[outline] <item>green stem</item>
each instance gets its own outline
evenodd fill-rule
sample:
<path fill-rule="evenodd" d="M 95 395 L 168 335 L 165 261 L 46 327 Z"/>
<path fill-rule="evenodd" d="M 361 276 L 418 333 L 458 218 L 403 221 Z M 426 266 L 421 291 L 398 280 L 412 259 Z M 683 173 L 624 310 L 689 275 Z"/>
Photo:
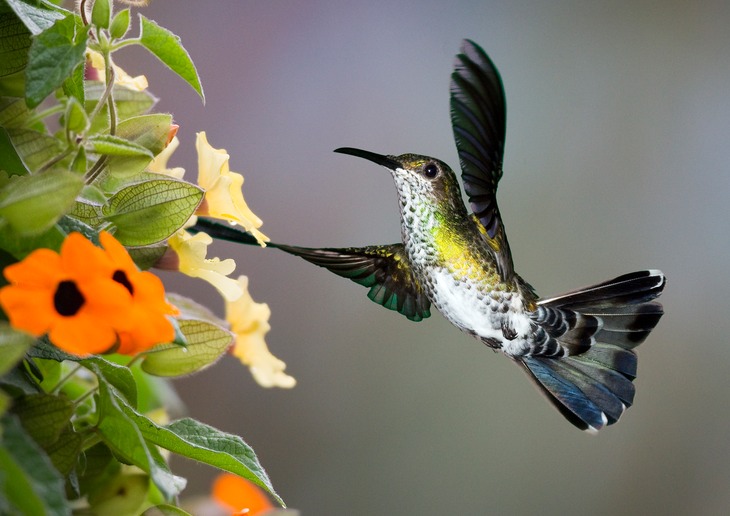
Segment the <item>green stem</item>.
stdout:
<path fill-rule="evenodd" d="M 82 404 L 83 402 L 97 391 L 98 391 L 98 387 L 93 387 L 86 392 L 78 398 L 77 398 L 73 401 L 74 405 L 74 406 L 78 406 Z"/>
<path fill-rule="evenodd" d="M 27 127 L 54 114 L 62 112 L 64 108 L 61 104 L 58 104 L 45 110 L 37 113 L 31 117 L 28 118 L 25 123 Z"/>
<path fill-rule="evenodd" d="M 108 160 L 108 156 L 101 156 L 92 166 L 86 174 L 85 184 L 90 184 L 96 179 L 101 172 L 103 168 L 106 164 Z"/>
<path fill-rule="evenodd" d="M 111 54 L 107 53 L 105 56 L 105 65 L 106 82 L 111 85 L 107 99 L 110 123 L 110 135 L 116 135 L 117 117 L 116 108 L 113 97 L 113 87 L 115 80 L 115 74 L 111 58 Z"/>
<path fill-rule="evenodd" d="M 104 55 L 105 65 L 105 70 L 106 86 L 96 106 L 89 116 L 89 120 L 93 121 L 98 114 L 100 113 L 104 106 L 111 97 L 114 84 L 114 73 L 113 68 L 110 63 L 109 54 Z M 110 105 L 110 120 L 114 115 L 114 122 L 116 125 L 116 112 L 112 116 L 113 105 L 113 101 Z M 109 134 L 114 134 L 111 130 Z"/>
<path fill-rule="evenodd" d="M 87 0 L 81 0 L 79 6 L 79 11 L 82 21 L 85 26 L 88 26 L 89 24 L 86 13 L 86 4 Z"/>
<path fill-rule="evenodd" d="M 34 172 L 36 173 L 40 173 L 44 172 L 49 169 L 54 165 L 62 160 L 70 154 L 74 150 L 69 147 L 63 152 L 45 163 Z"/>
<path fill-rule="evenodd" d="M 61 378 L 53 388 L 48 391 L 53 394 L 57 393 L 66 381 L 68 381 L 79 369 L 83 367 L 81 364 L 76 364 L 65 376 Z"/>
<path fill-rule="evenodd" d="M 127 368 L 131 370 L 131 368 L 134 364 L 142 359 L 146 356 L 146 353 L 140 353 L 131 358 L 131 359 L 126 365 Z"/>
<path fill-rule="evenodd" d="M 131 38 L 123 40 L 118 41 L 112 44 L 111 49 L 113 52 L 125 46 L 137 44 L 141 44 L 141 38 L 137 37 L 138 38 Z"/>

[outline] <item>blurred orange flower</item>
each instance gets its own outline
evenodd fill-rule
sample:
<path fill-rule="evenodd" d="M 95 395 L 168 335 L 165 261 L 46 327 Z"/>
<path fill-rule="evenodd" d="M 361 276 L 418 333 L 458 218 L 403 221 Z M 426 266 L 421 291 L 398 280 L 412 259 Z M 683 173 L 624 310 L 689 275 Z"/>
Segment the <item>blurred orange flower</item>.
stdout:
<path fill-rule="evenodd" d="M 175 309 L 165 301 L 161 281 L 150 273 L 143 273 L 138 270 L 124 248 L 110 234 L 103 232 L 100 237 L 105 249 L 97 247 L 79 233 L 72 233 L 64 240 L 59 253 L 49 249 L 37 249 L 21 261 L 5 268 L 4 274 L 10 284 L 0 289 L 0 303 L 7 314 L 12 326 L 36 336 L 47 334 L 52 343 L 65 351 L 79 356 L 114 351 L 117 344 L 119 353 L 133 354 L 148 348 L 157 343 L 173 340 L 175 330 L 165 316 L 175 314 Z"/>
<path fill-rule="evenodd" d="M 262 490 L 257 486 L 251 482 L 239 476 L 228 473 L 222 473 L 215 479 L 212 490 L 212 497 L 216 502 L 230 510 L 232 515 L 239 515 L 243 514 L 250 516 L 262 515 L 275 508 L 274 506 Z"/>
<path fill-rule="evenodd" d="M 100 235 L 100 241 L 115 267 L 113 279 L 125 286 L 131 295 L 132 302 L 126 314 L 125 324 L 118 327 L 119 345 L 115 352 L 123 354 L 132 355 L 146 350 L 159 343 L 169 342 L 174 339 L 174 329 L 167 317 L 177 315 L 179 311 L 165 300 L 164 287 L 160 279 L 149 271 L 139 271 L 125 248 L 109 233 L 103 231 Z"/>
<path fill-rule="evenodd" d="M 59 254 L 49 249 L 37 249 L 20 262 L 6 267 L 4 273 L 10 284 L 0 291 L 0 303 L 6 312 L 13 327 L 23 330 L 37 337 L 47 333 L 54 344 L 67 352 L 79 355 L 99 353 L 109 350 L 117 340 L 116 327 L 124 322 L 125 314 L 131 303 L 131 298 L 125 286 L 113 279 L 114 267 L 107 254 L 79 233 L 72 233 L 65 239 Z"/>

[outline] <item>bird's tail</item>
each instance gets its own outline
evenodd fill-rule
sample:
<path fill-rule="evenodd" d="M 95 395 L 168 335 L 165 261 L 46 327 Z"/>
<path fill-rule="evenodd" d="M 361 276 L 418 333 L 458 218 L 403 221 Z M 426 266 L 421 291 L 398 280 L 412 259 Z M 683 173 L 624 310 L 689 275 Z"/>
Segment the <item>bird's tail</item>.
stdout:
<path fill-rule="evenodd" d="M 576 331 L 588 333 L 589 346 L 577 353 L 559 358 L 535 355 L 522 357 L 517 359 L 540 389 L 570 422 L 584 430 L 595 431 L 616 422 L 633 401 L 635 388 L 632 382 L 636 375 L 637 359 L 633 349 L 642 342 L 656 325 L 663 314 L 662 304 L 651 301 L 660 295 L 666 283 L 663 273 L 657 270 L 647 270 L 624 275 L 612 280 L 548 299 L 540 300 L 538 309 L 544 313 L 567 314 L 567 319 L 563 321 L 564 333 L 556 338 L 559 343 L 563 337 L 576 342 Z M 577 320 L 596 320 L 594 326 L 573 324 L 575 331 L 564 328 Z M 555 319 L 542 323 L 547 333 L 556 333 Z"/>

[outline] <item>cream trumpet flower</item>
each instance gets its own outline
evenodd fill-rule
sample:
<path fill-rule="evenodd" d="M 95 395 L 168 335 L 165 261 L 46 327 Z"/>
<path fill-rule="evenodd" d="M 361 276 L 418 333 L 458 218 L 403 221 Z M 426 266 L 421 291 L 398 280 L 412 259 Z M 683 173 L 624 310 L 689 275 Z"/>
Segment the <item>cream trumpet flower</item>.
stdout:
<path fill-rule="evenodd" d="M 248 366 L 256 382 L 263 387 L 270 387 L 291 388 L 296 384 L 296 380 L 284 372 L 286 364 L 271 353 L 266 344 L 264 336 L 271 329 L 268 321 L 270 314 L 270 310 L 267 304 L 254 302 L 248 291 L 248 277 L 239 275 L 238 283 L 243 293 L 238 299 L 226 302 L 226 319 L 235 335 L 235 342 L 232 349 L 232 354 L 238 358 L 244 365 Z"/>
<path fill-rule="evenodd" d="M 236 266 L 234 259 L 207 258 L 207 247 L 214 241 L 209 235 L 202 232 L 192 235 L 183 229 L 181 229 L 168 239 L 168 246 L 175 252 L 172 259 L 166 254 L 157 266 L 164 269 L 175 269 L 191 277 L 196 277 L 206 281 L 216 288 L 226 301 L 232 301 L 241 297 L 243 290 L 237 281 L 227 276 L 233 272 Z"/>
<path fill-rule="evenodd" d="M 153 159 L 147 167 L 147 171 L 165 175 L 181 180 L 183 178 L 185 171 L 182 167 L 167 168 L 168 161 L 180 143 L 178 138 L 174 136 L 168 145 L 156 156 Z"/>
<path fill-rule="evenodd" d="M 224 149 L 215 149 L 208 143 L 205 132 L 197 133 L 196 146 L 198 157 L 198 185 L 206 191 L 204 201 L 198 209 L 197 214 L 225 220 L 231 223 L 240 225 L 254 236 L 260 245 L 264 246 L 269 239 L 257 229 L 262 225 L 262 221 L 250 210 L 245 201 L 241 190 L 244 180 L 241 174 L 230 171 L 228 162 L 230 157 Z"/>

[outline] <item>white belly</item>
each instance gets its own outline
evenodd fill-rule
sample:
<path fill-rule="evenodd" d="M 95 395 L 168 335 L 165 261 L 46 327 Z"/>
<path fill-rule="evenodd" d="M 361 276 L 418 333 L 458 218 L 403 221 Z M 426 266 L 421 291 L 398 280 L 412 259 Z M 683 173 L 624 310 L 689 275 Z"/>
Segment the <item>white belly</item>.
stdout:
<path fill-rule="evenodd" d="M 431 270 L 431 300 L 438 310 L 457 327 L 481 340 L 498 342 L 505 353 L 509 355 L 524 355 L 530 348 L 529 344 L 532 339 L 532 325 L 529 316 L 525 313 L 521 296 L 516 292 L 507 291 L 487 293 L 476 287 L 457 280 L 445 269 Z M 513 335 L 511 339 L 507 338 L 505 333 Z"/>

